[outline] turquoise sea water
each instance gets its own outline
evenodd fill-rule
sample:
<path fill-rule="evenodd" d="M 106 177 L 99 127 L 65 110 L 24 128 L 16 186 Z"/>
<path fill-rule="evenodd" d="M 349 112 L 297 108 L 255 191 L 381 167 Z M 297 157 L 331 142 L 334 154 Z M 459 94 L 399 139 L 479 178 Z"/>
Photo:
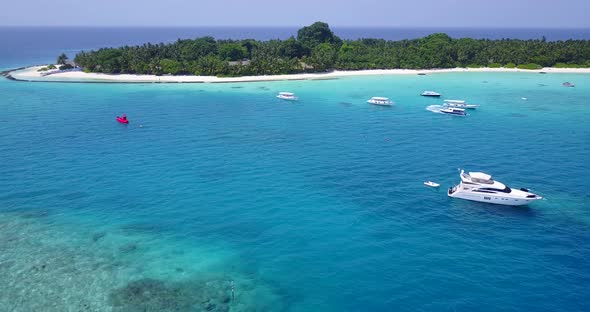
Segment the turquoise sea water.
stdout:
<path fill-rule="evenodd" d="M 589 311 L 590 307 L 590 217 L 587 181 L 590 176 L 590 75 L 517 73 L 453 73 L 422 76 L 375 76 L 332 80 L 223 84 L 81 84 L 0 82 L 0 311 L 175 311 L 180 310 L 257 311 Z M 457 168 L 487 172 L 513 187 L 527 187 L 548 198 L 527 207 L 503 207 L 447 198 L 445 189 L 459 181 Z M 441 100 L 419 97 L 420 91 L 433 89 L 450 99 L 464 99 L 482 106 L 463 118 L 436 114 L 425 109 Z M 366 105 L 370 96 L 388 96 L 397 102 L 393 108 Z M 282 102 L 274 97 L 278 91 L 296 91 L 300 102 Z M 127 126 L 115 123 L 115 115 L 126 113 L 132 122 Z M 425 180 L 440 182 L 441 190 L 423 187 Z M 561 87 L 563 81 L 575 82 L 576 88 Z"/>

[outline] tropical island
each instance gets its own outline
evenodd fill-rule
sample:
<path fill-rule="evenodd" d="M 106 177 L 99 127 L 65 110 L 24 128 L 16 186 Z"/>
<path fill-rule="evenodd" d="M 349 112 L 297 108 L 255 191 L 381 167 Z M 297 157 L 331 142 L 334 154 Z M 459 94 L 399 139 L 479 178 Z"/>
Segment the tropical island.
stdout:
<path fill-rule="evenodd" d="M 217 40 L 212 37 L 205 37 L 194 39 L 179 39 L 173 43 L 145 44 L 138 46 L 128 46 L 79 52 L 70 63 L 64 53 L 58 57 L 59 68 L 48 66 L 31 69 L 11 75 L 17 79 L 44 77 L 55 74 L 65 78 L 126 81 L 198 82 L 213 81 L 209 79 L 197 79 L 193 77 L 210 77 L 214 78 L 243 77 L 277 75 L 277 79 L 310 79 L 320 74 L 354 71 L 358 74 L 412 73 L 427 70 L 444 71 L 469 69 L 474 70 L 543 70 L 547 68 L 590 72 L 590 40 L 548 41 L 544 38 L 532 40 L 506 39 L 497 40 L 464 38 L 456 39 L 442 33 L 437 33 L 418 39 L 395 41 L 376 39 L 343 40 L 333 33 L 328 24 L 320 22 L 298 29 L 297 36 L 284 40 L 257 41 L 252 39 L 238 40 Z"/>

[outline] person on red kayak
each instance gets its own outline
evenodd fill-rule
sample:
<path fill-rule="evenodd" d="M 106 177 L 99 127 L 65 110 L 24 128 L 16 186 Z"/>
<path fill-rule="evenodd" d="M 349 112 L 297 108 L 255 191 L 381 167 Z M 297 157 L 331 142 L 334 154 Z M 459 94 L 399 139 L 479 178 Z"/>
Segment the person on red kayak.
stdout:
<path fill-rule="evenodd" d="M 118 122 L 126 124 L 130 122 L 128 120 L 126 114 L 121 115 L 123 116 L 117 116 L 117 118 L 116 118 Z"/>

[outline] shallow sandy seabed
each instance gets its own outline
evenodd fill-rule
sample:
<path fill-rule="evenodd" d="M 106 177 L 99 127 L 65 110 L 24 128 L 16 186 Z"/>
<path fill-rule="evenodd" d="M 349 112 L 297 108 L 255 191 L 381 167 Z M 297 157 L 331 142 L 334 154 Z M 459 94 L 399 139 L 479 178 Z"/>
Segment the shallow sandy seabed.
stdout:
<path fill-rule="evenodd" d="M 199 268 L 199 259 L 189 259 L 188 263 L 194 262 L 196 268 L 176 266 L 177 257 L 183 258 L 183 253 L 157 257 L 169 259 L 168 272 L 161 274 L 154 273 L 153 264 L 147 263 L 153 256 L 146 245 L 154 243 L 155 239 L 140 235 L 108 232 L 68 233 L 58 226 L 46 221 L 47 215 L 35 213 L 12 213 L 0 213 L 0 305 L 0 311 L 196 311 L 280 311 L 286 309 L 281 299 L 268 284 L 259 281 L 255 274 L 229 273 L 208 264 Z M 162 260 L 158 259 L 158 265 L 162 265 Z M 145 258 L 140 254 L 145 252 Z"/>

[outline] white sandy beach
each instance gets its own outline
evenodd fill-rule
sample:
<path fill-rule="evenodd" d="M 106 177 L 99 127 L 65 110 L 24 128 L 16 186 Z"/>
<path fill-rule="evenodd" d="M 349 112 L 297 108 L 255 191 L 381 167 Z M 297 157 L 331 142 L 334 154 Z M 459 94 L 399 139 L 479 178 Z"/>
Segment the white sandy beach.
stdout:
<path fill-rule="evenodd" d="M 35 66 L 11 72 L 10 75 L 17 80 L 59 82 L 106 82 L 129 83 L 218 83 L 241 82 L 279 81 L 290 80 L 313 80 L 332 79 L 340 77 L 376 75 L 415 75 L 420 73 L 427 74 L 458 72 L 525 72 L 568 73 L 590 73 L 590 68 L 545 68 L 537 70 L 527 70 L 508 68 L 462 68 L 417 70 L 401 69 L 373 70 L 347 71 L 336 71 L 325 73 L 310 73 L 285 75 L 251 76 L 223 78 L 211 76 L 174 76 L 166 75 L 162 76 L 150 75 L 142 75 L 120 74 L 116 75 L 97 73 L 87 73 L 80 71 L 76 71 L 57 73 L 46 76 L 42 76 L 37 70 L 44 66 Z"/>

